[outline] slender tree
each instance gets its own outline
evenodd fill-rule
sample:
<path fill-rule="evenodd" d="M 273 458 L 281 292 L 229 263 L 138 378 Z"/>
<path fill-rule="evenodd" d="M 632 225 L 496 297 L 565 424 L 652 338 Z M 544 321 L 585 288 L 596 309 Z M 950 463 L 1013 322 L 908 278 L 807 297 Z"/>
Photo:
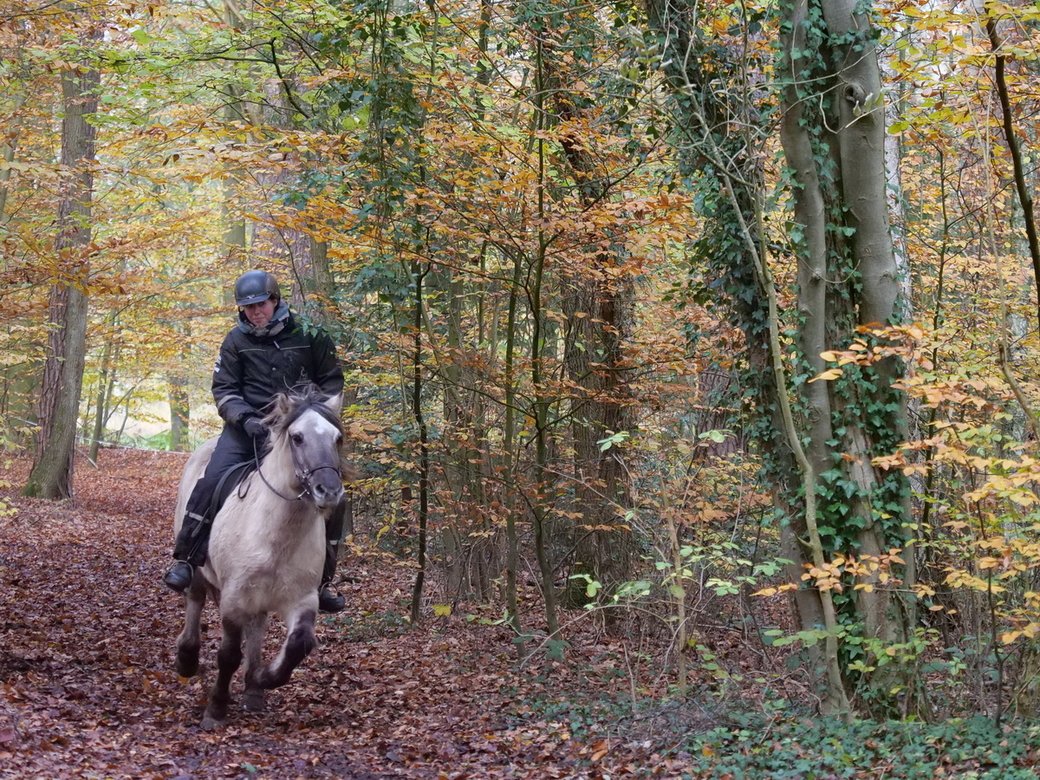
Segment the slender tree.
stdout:
<path fill-rule="evenodd" d="M 39 407 L 39 430 L 34 463 L 24 490 L 26 495 L 55 499 L 72 497 L 73 460 L 86 349 L 87 305 L 87 287 L 90 277 L 89 255 L 92 230 L 91 221 L 95 143 L 95 130 L 90 121 L 97 109 L 100 74 L 96 65 L 90 61 L 90 47 L 102 39 L 102 27 L 86 18 L 79 51 L 83 61 L 76 67 L 65 67 L 61 74 L 63 107 L 60 191 L 55 252 L 60 262 L 51 291 L 48 313 L 50 328 Z"/>

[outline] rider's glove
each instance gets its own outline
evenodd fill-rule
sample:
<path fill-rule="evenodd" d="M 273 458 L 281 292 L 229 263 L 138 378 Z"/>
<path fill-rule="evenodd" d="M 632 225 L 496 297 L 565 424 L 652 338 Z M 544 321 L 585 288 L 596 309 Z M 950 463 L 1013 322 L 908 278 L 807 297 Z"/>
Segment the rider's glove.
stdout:
<path fill-rule="evenodd" d="M 268 428 L 266 424 L 258 417 L 248 417 L 243 424 L 244 431 L 252 438 L 260 438 L 266 435 Z"/>

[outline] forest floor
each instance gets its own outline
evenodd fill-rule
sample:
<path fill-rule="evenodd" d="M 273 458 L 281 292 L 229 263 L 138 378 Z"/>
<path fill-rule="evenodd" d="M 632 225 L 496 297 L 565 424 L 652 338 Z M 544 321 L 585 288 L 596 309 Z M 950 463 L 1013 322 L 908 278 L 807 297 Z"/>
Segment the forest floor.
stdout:
<path fill-rule="evenodd" d="M 175 487 L 186 456 L 174 453 L 103 449 L 97 468 L 79 457 L 74 502 L 31 500 L 17 495 L 29 468 L 25 459 L 0 458 L 0 779 L 207 780 L 211 778 L 505 780 L 556 778 L 583 780 L 655 777 L 771 780 L 775 778 L 1040 778 L 1040 725 L 1013 723 L 998 727 L 985 717 L 934 724 L 862 721 L 852 726 L 815 718 L 798 673 L 724 624 L 705 640 L 718 662 L 702 663 L 686 698 L 668 697 L 661 652 L 647 635 L 612 636 L 576 610 L 566 615 L 569 644 L 564 660 L 552 660 L 544 647 L 520 665 L 509 633 L 477 605 L 456 605 L 451 616 L 430 616 L 415 627 L 407 625 L 414 571 L 375 546 L 351 545 L 340 566 L 346 610 L 319 618 L 319 646 L 283 688 L 269 692 L 266 713 L 248 713 L 233 704 L 225 730 L 210 732 L 199 728 L 219 637 L 216 609 L 207 606 L 202 675 L 186 681 L 174 672 L 174 643 L 181 624 L 181 600 L 159 584 L 169 560 Z M 267 654 L 274 652 L 283 637 L 272 627 Z M 712 684 L 713 680 L 745 680 L 736 687 Z M 532 595 L 530 625 L 536 622 L 537 601 Z"/>
<path fill-rule="evenodd" d="M 202 658 L 208 670 L 188 681 L 174 672 L 174 642 L 181 625 L 181 600 L 159 583 L 168 564 L 176 486 L 186 455 L 114 448 L 101 451 L 97 469 L 82 457 L 77 460 L 74 502 L 31 500 L 17 495 L 29 468 L 25 460 L 7 458 L 0 467 L 0 778 L 358 778 L 591 778 L 681 774 L 682 755 L 666 755 L 644 725 L 620 739 L 615 723 L 595 724 L 590 704 L 580 724 L 565 712 L 553 719 L 553 702 L 591 702 L 625 685 L 623 670 L 611 670 L 622 649 L 601 637 L 571 652 L 565 664 L 546 660 L 520 667 L 508 631 L 455 614 L 408 626 L 412 571 L 384 555 L 354 547 L 341 563 L 345 612 L 319 617 L 319 646 L 285 687 L 269 692 L 266 713 L 248 713 L 233 704 L 226 729 L 208 733 L 199 727 L 219 639 L 216 608 L 208 604 Z M 278 622 L 271 624 L 269 654 L 281 640 Z M 241 674 L 232 693 L 240 694 Z"/>

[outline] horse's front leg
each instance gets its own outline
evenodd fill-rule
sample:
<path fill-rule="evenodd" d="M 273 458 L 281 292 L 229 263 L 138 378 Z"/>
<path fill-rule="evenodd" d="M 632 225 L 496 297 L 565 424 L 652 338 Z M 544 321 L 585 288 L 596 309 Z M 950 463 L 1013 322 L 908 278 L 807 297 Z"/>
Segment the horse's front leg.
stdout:
<path fill-rule="evenodd" d="M 193 677 L 198 671 L 201 640 L 201 618 L 206 600 L 206 588 L 198 578 L 184 595 L 185 615 L 185 623 L 182 631 L 177 638 L 176 647 L 176 671 L 181 677 L 188 678 Z"/>
<path fill-rule="evenodd" d="M 257 676 L 257 684 L 264 689 L 276 688 L 286 684 L 294 670 L 317 645 L 315 633 L 316 607 L 311 601 L 316 601 L 316 594 L 314 599 L 304 602 L 304 606 L 298 607 L 287 619 L 287 636 L 279 654 L 269 665 L 261 670 Z"/>
<path fill-rule="evenodd" d="M 242 624 L 227 617 L 222 617 L 222 641 L 217 655 L 218 665 L 217 677 L 211 690 L 208 704 L 201 724 L 203 729 L 210 730 L 222 727 L 226 722 L 228 706 L 230 702 L 230 683 L 242 660 L 243 655 L 241 646 L 243 630 Z"/>
<path fill-rule="evenodd" d="M 247 711 L 256 712 L 263 711 L 265 704 L 265 689 L 258 683 L 258 676 L 263 669 L 262 652 L 269 617 L 265 613 L 253 617 L 247 622 L 244 633 L 245 665 L 244 669 L 245 689 L 243 700 L 243 706 Z"/>

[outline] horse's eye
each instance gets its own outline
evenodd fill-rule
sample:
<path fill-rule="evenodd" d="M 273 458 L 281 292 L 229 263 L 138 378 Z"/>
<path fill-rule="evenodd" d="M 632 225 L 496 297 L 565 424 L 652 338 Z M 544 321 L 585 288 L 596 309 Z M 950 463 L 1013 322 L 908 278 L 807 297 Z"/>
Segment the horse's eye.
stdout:
<path fill-rule="evenodd" d="M 291 437 L 292 443 L 298 446 L 303 442 L 303 435 L 299 433 L 294 433 Z"/>

